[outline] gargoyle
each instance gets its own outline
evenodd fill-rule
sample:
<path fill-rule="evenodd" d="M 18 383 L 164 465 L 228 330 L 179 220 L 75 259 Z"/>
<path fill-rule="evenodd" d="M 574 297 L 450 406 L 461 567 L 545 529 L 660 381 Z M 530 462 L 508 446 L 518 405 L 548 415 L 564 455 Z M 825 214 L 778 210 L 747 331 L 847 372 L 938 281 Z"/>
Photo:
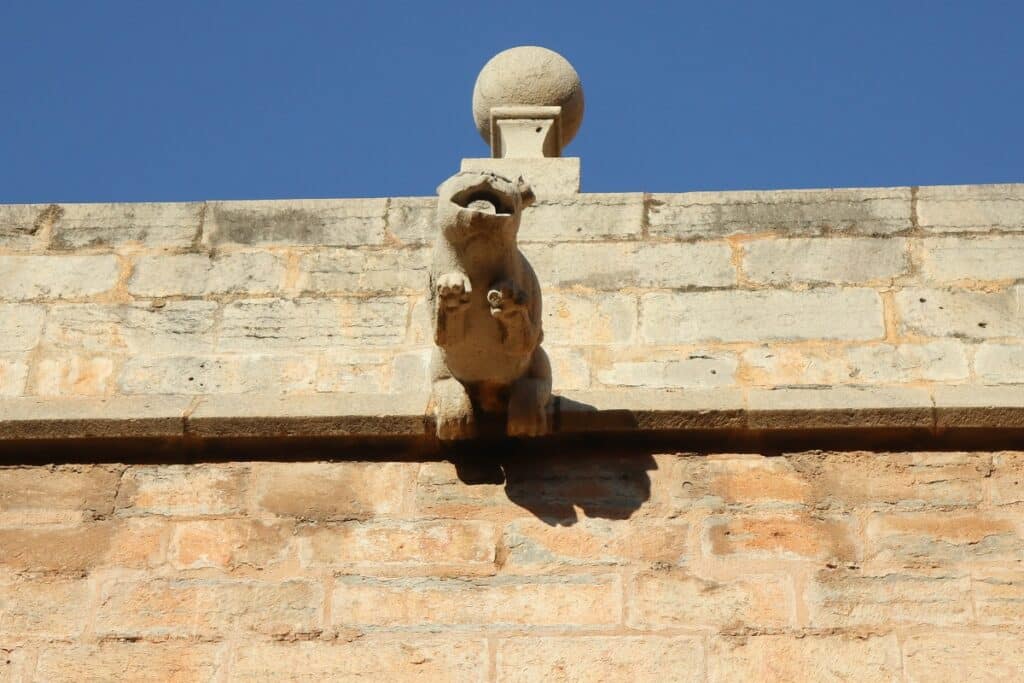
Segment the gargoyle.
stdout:
<path fill-rule="evenodd" d="M 491 173 L 460 172 L 438 187 L 437 231 L 430 277 L 435 347 L 431 365 L 433 406 L 439 439 L 446 441 L 474 436 L 476 411 L 507 414 L 507 433 L 511 436 L 535 436 L 547 432 L 547 407 L 551 391 L 550 363 L 542 348 L 541 295 L 537 277 L 516 244 L 522 210 L 534 202 L 534 194 L 522 177 L 516 181 Z"/>

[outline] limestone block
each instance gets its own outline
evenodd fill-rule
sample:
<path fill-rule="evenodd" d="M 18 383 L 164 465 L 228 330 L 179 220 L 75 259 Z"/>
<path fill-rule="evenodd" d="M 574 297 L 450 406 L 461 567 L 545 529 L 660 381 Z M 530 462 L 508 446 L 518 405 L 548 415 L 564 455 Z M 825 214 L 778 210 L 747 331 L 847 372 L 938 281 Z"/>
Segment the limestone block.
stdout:
<path fill-rule="evenodd" d="M 435 217 L 437 201 L 436 197 L 403 197 L 389 199 L 386 218 L 389 233 L 404 246 L 425 245 L 432 243 L 436 236 Z"/>
<path fill-rule="evenodd" d="M 331 301 L 308 299 L 286 300 L 263 300 L 255 299 L 233 302 L 225 306 L 219 336 L 218 347 L 223 351 L 264 352 L 268 349 L 333 348 L 338 346 L 389 345 L 405 340 L 408 305 L 406 299 L 381 297 L 376 299 Z"/>
<path fill-rule="evenodd" d="M 0 584 L 0 598 L 5 606 L 5 616 L 0 628 L 0 636 L 9 642 L 24 638 L 36 638 L 46 640 L 72 640 L 79 635 L 85 626 L 84 622 L 89 610 L 90 588 L 86 580 L 43 579 L 39 580 L 6 581 Z"/>
<path fill-rule="evenodd" d="M 643 193 L 616 193 L 612 194 L 581 194 L 569 197 L 548 198 L 538 195 L 538 202 L 523 213 L 519 236 L 519 243 L 538 242 L 587 241 L 613 239 L 638 239 L 642 233 L 643 210 Z"/>
<path fill-rule="evenodd" d="M 171 355 L 208 353 L 213 350 L 216 318 L 218 304 L 210 301 L 185 300 L 160 302 L 156 305 L 143 303 L 118 308 L 122 323 L 121 333 L 125 344 L 132 355 L 165 354 Z"/>
<path fill-rule="evenodd" d="M 966 380 L 969 376 L 969 370 L 964 343 L 951 340 L 919 344 L 882 344 L 852 347 L 846 352 L 850 368 L 849 383 L 891 384 L 921 382 L 945 382 Z"/>
<path fill-rule="evenodd" d="M 626 680 L 638 683 L 704 683 L 704 652 L 701 638 L 696 636 L 589 636 L 580 638 L 550 637 L 523 637 L 501 640 L 497 654 L 497 669 L 499 680 L 511 683 L 529 683 L 533 681 L 575 681 Z"/>
<path fill-rule="evenodd" d="M 588 518 L 583 518 L 569 527 L 553 526 L 539 519 L 521 519 L 512 521 L 506 527 L 500 543 L 504 553 L 504 567 L 508 569 L 538 571 L 543 570 L 550 571 L 569 567 L 647 565 L 652 562 L 675 566 L 690 561 L 694 553 L 690 546 L 689 525 L 686 521 L 656 519 L 631 521 Z"/>
<path fill-rule="evenodd" d="M 497 629 L 511 625 L 574 627 L 610 626 L 618 623 L 622 613 L 620 577 L 611 575 L 517 576 L 508 575 L 490 578 L 458 579 L 420 578 L 380 579 L 351 576 L 338 577 L 332 600 L 332 621 L 334 625 L 348 627 L 471 626 L 475 629 Z"/>
<path fill-rule="evenodd" d="M 854 534 L 856 520 L 847 516 L 812 516 L 802 513 L 774 514 L 760 511 L 744 514 L 715 516 L 706 518 L 702 532 L 704 548 L 712 555 L 736 561 L 755 561 L 759 559 L 786 560 L 827 560 L 833 563 L 851 562 L 859 559 Z"/>
<path fill-rule="evenodd" d="M 710 388 L 688 388 L 684 391 L 644 388 L 577 391 L 567 392 L 560 400 L 558 407 L 560 422 L 559 430 L 564 433 L 579 433 L 608 431 L 627 432 L 636 430 L 657 431 L 738 429 L 745 426 L 744 398 L 742 390 L 726 387 Z"/>
<path fill-rule="evenodd" d="M 616 242 L 605 243 L 541 244 L 524 245 L 523 249 L 544 287 L 583 287 L 605 290 L 619 290 L 632 287 L 722 287 L 735 286 L 736 272 L 731 260 L 731 249 L 723 242 L 690 244 L 686 243 L 657 244 Z"/>
<path fill-rule="evenodd" d="M 978 562 L 1005 566 L 1018 562 L 1024 554 L 1024 541 L 1014 516 L 974 509 L 959 511 L 926 510 L 892 513 L 875 513 L 869 516 L 864 526 L 864 543 L 865 563 L 872 567 L 886 568 L 891 566 L 931 568 L 950 567 Z"/>
<path fill-rule="evenodd" d="M 424 390 L 429 387 L 430 377 L 429 366 L 432 349 L 419 349 L 394 355 L 390 368 L 390 376 L 388 385 L 390 393 L 414 392 Z"/>
<path fill-rule="evenodd" d="M 194 203 L 124 203 L 102 204 L 65 204 L 60 206 L 62 212 L 54 227 L 53 248 L 67 250 L 86 248 L 114 248 L 130 245 L 138 245 L 157 248 L 186 248 L 192 245 L 198 236 L 204 204 Z"/>
<path fill-rule="evenodd" d="M 719 636 L 711 639 L 707 658 L 709 683 L 725 683 L 732 681 L 856 681 L 860 683 L 890 683 L 901 679 L 902 669 L 899 643 L 895 635 L 836 634 L 808 635 L 802 633 L 790 635 Z"/>
<path fill-rule="evenodd" d="M 1024 344 L 1007 344 L 985 343 L 978 346 L 975 353 L 975 367 L 978 378 L 985 384 L 1024 384 Z"/>
<path fill-rule="evenodd" d="M 390 356 L 395 355 L 382 349 L 378 351 L 369 351 L 356 348 L 341 348 L 339 349 L 327 349 L 320 354 L 316 375 L 316 391 L 321 392 L 354 393 L 372 394 L 383 392 L 388 384 L 388 364 Z M 422 389 L 425 385 L 425 379 L 418 384 L 409 386 L 408 390 Z M 401 387 L 396 388 L 401 391 Z"/>
<path fill-rule="evenodd" d="M 285 265 L 283 257 L 267 252 L 236 252 L 219 254 L 212 258 L 204 254 L 158 255 L 140 257 L 136 262 L 128 284 L 128 292 L 137 297 L 197 296 L 228 293 L 253 295 L 279 293 L 285 282 Z"/>
<path fill-rule="evenodd" d="M 384 244 L 386 199 L 312 199 L 306 200 L 248 201 L 227 201 L 209 202 L 206 214 L 203 239 L 206 244 L 215 246 L 230 243 L 255 245 L 267 244 L 323 246 L 354 246 L 379 245 Z"/>
<path fill-rule="evenodd" d="M 40 299 L 71 299 L 91 297 L 113 289 L 118 281 L 120 266 L 115 255 L 52 256 L 37 256 L 0 256 L 0 273 L 4 274 L 0 282 L 0 298 L 14 301 Z"/>
<path fill-rule="evenodd" d="M 852 628 L 888 629 L 894 626 L 909 626 L 930 625 L 951 627 L 968 623 L 972 616 L 970 576 L 947 571 L 931 572 L 925 570 L 865 572 L 861 570 L 834 569 L 819 571 L 808 591 L 810 618 L 814 627 L 825 629 Z"/>
<path fill-rule="evenodd" d="M 117 358 L 79 354 L 60 354 L 39 359 L 35 364 L 31 380 L 32 394 L 40 396 L 99 396 L 111 393 Z"/>
<path fill-rule="evenodd" d="M 16 354 L 0 353 L 0 397 L 12 397 L 22 395 L 25 391 L 29 368 L 29 355 L 24 353 Z"/>
<path fill-rule="evenodd" d="M 79 683 L 107 683 L 113 680 L 122 680 L 183 683 L 187 681 L 213 681 L 226 666 L 228 643 L 174 642 L 135 642 L 114 640 L 91 644 L 48 643 L 40 653 L 34 675 L 41 681 L 75 681 Z"/>
<path fill-rule="evenodd" d="M 60 399 L 32 397 L 5 399 L 0 403 L 0 413 L 3 417 L 0 427 L 0 439 L 115 437 L 156 436 L 180 436 L 182 432 L 182 416 L 190 401 L 186 397 L 152 396 L 142 400 L 132 397 L 64 398 Z"/>
<path fill-rule="evenodd" d="M 870 236 L 895 234 L 911 229 L 910 188 L 872 188 L 868 189 L 843 189 L 729 192 L 698 192 L 682 194 L 651 194 L 649 201 L 649 229 L 652 236 L 680 239 L 705 239 L 737 234 L 777 233 L 788 236 L 817 235 L 826 231 Z"/>
<path fill-rule="evenodd" d="M 126 337 L 123 325 L 127 313 L 118 305 L 81 303 L 83 304 L 55 304 L 48 307 L 46 321 L 42 337 L 42 347 L 48 352 L 58 351 L 63 352 L 75 351 L 80 352 L 118 354 L 127 351 Z"/>
<path fill-rule="evenodd" d="M 552 368 L 553 382 L 553 389 L 557 392 L 590 388 L 591 383 L 591 369 L 589 360 L 583 350 L 577 347 L 552 345 L 546 348 Z"/>
<path fill-rule="evenodd" d="M 386 680 L 395 683 L 419 681 L 451 681 L 482 682 L 488 669 L 486 639 L 462 636 L 457 637 L 423 634 L 394 636 L 361 633 L 359 638 L 321 641 L 270 643 L 249 641 L 236 645 L 228 681 L 235 683 L 262 681 L 268 682 L 292 679 L 315 681 Z"/>
<path fill-rule="evenodd" d="M 314 252 L 303 257 L 301 261 L 301 274 L 298 286 L 305 293 L 312 296 L 321 296 L 332 293 L 378 293 L 382 294 L 419 293 L 428 290 L 428 269 L 430 258 L 430 249 L 391 249 L 383 251 L 370 251 L 354 249 L 328 249 Z"/>
<path fill-rule="evenodd" d="M 633 342 L 636 336 L 637 316 L 636 298 L 632 295 L 611 293 L 594 296 L 563 293 L 553 293 L 545 296 L 543 319 L 545 339 L 548 343 L 587 345 L 624 344 Z"/>
<path fill-rule="evenodd" d="M 903 644 L 906 680 L 915 683 L 939 680 L 966 680 L 995 683 L 1017 679 L 1024 670 L 1024 653 L 1017 645 L 1019 638 L 1018 634 L 1003 631 L 974 633 L 956 630 L 942 632 L 924 633 L 908 635 Z"/>
<path fill-rule="evenodd" d="M 245 509 L 245 489 L 248 479 L 248 467 L 230 464 L 135 466 L 128 467 L 117 494 L 116 509 L 118 517 L 129 517 L 155 515 L 167 517 L 175 516 L 194 517 L 238 514 Z"/>
<path fill-rule="evenodd" d="M 125 394 L 172 394 L 179 395 L 202 394 L 291 393 L 312 390 L 317 368 L 316 357 L 296 355 L 247 354 L 239 356 L 209 355 L 199 356 L 133 356 L 127 360 L 118 380 L 119 390 Z"/>
<path fill-rule="evenodd" d="M 1024 231 L 1024 184 L 994 184 L 990 185 L 938 186 L 919 188 L 917 195 L 918 224 L 927 232 L 947 233 L 954 232 Z"/>
<path fill-rule="evenodd" d="M 0 352 L 18 352 L 31 351 L 40 340 L 46 315 L 46 309 L 40 305 L 18 304 L 0 304 Z"/>
<path fill-rule="evenodd" d="M 746 382 L 754 386 L 799 385 L 814 384 L 818 385 L 843 384 L 853 382 L 851 366 L 845 354 L 835 347 L 815 344 L 780 344 L 756 346 L 742 352 L 742 367 L 740 375 Z"/>
<path fill-rule="evenodd" d="M 20 204 L 16 205 L 0 205 L 0 248 L 16 251 L 35 251 L 46 247 L 46 236 L 44 226 L 51 224 L 58 218 L 62 210 L 55 205 L 31 204 Z"/>
<path fill-rule="evenodd" d="M 955 385 L 951 386 L 937 386 L 932 389 L 935 405 L 938 427 L 983 428 L 987 427 L 1006 428 L 1024 428 L 1024 394 L 1019 386 L 998 386 Z"/>
<path fill-rule="evenodd" d="M 683 569 L 667 571 L 647 572 L 636 575 L 628 591 L 629 599 L 626 620 L 628 626 L 644 630 L 664 628 L 691 628 L 716 631 L 738 622 L 752 628 L 782 628 L 790 625 L 791 597 L 781 577 L 755 576 L 723 583 L 702 579 Z"/>
<path fill-rule="evenodd" d="M 823 339 L 877 339 L 884 335 L 881 299 L 876 291 L 860 288 L 823 288 L 803 292 L 781 291 L 731 291 L 684 293 L 649 293 L 641 297 L 640 335 L 643 342 L 659 344 L 777 340 Z"/>
<path fill-rule="evenodd" d="M 0 557 L 0 565 L 6 573 L 45 573 L 75 575 L 83 575 L 103 564 L 111 545 L 116 525 L 108 521 L 102 521 L 71 526 L 59 525 L 34 525 L 0 529 L 0 541 L 4 550 Z"/>
<path fill-rule="evenodd" d="M 63 465 L 52 468 L 27 467 L 5 467 L 0 470 L 0 519 L 4 526 L 39 523 L 74 523 L 111 515 L 114 499 L 121 474 L 121 467 L 109 465 Z"/>
<path fill-rule="evenodd" d="M 990 292 L 916 288 L 907 288 L 897 292 L 895 297 L 900 333 L 936 337 L 955 337 L 979 339 L 1002 337 L 1024 337 L 1024 284 L 998 291 Z"/>
<path fill-rule="evenodd" d="M 300 555 L 303 566 L 332 568 L 359 574 L 393 573 L 419 569 L 433 574 L 453 572 L 482 573 L 489 574 L 493 572 L 499 533 L 493 523 L 474 520 L 382 520 L 363 522 L 347 522 L 336 525 L 308 528 L 302 532 Z"/>
<path fill-rule="evenodd" d="M 259 510 L 268 514 L 305 520 L 332 521 L 372 518 L 396 514 L 401 511 L 406 486 L 412 482 L 417 468 L 415 463 L 312 462 L 308 463 L 258 463 L 253 466 L 253 495 Z"/>
<path fill-rule="evenodd" d="M 608 386 L 622 386 L 654 388 L 709 387 L 732 386 L 739 363 L 734 354 L 723 352 L 709 352 L 697 350 L 670 355 L 665 353 L 652 352 L 643 354 L 636 352 L 611 361 L 604 369 L 597 370 L 597 378 L 601 384 Z"/>
<path fill-rule="evenodd" d="M 316 583 L 299 580 L 271 582 L 238 581 L 217 579 L 146 579 L 113 579 L 101 584 L 94 628 L 99 637 L 112 639 L 125 638 L 191 638 L 201 640 L 220 639 L 241 631 L 251 638 L 253 633 L 281 637 L 318 632 L 323 599 L 323 588 Z"/>
<path fill-rule="evenodd" d="M 761 284 L 786 285 L 797 283 L 826 284 L 859 284 L 890 281 L 907 273 L 909 265 L 905 239 L 840 238 L 809 238 L 805 239 L 773 239 L 748 242 L 743 245 L 743 273 L 750 281 Z"/>
<path fill-rule="evenodd" d="M 748 426 L 757 429 L 809 429 L 813 428 L 834 429 L 847 427 L 868 428 L 910 428 L 931 429 L 933 425 L 933 405 L 929 391 L 916 387 L 886 387 L 844 386 L 822 387 L 808 386 L 804 387 L 776 387 L 765 389 L 750 389 L 747 394 Z"/>
<path fill-rule="evenodd" d="M 923 274 L 930 281 L 940 283 L 963 281 L 1024 280 L 1024 234 L 1011 236 L 979 236 L 971 238 L 952 237 L 948 238 L 925 239 L 921 241 L 923 249 Z M 1024 212 L 1024 196 L 1022 194 L 1021 211 Z"/>
<path fill-rule="evenodd" d="M 987 567 L 974 573 L 972 585 L 978 623 L 992 626 L 1019 626 L 1024 617 L 1021 613 L 1020 605 L 1024 598 L 1024 573 L 1017 568 L 1009 568 L 1005 569 Z"/>

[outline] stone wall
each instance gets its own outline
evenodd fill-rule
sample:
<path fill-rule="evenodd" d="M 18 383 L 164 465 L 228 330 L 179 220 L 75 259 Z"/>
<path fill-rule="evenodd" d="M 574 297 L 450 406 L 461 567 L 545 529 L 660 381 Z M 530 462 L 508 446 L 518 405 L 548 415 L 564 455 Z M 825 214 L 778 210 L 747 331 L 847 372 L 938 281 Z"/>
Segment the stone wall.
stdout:
<path fill-rule="evenodd" d="M 520 237 L 545 289 L 545 345 L 553 359 L 556 391 L 648 387 L 673 390 L 839 385 L 925 388 L 948 385 L 1024 384 L 1024 185 L 672 194 L 584 194 L 541 202 L 526 213 Z M 423 390 L 429 346 L 425 292 L 434 199 L 272 201 L 0 207 L 0 397 L 356 393 L 383 394 Z"/>
<path fill-rule="evenodd" d="M 505 481 L 484 475 L 492 453 L 474 462 L 246 462 L 188 465 L 76 465 L 5 468 L 0 481 L 0 679 L 19 681 L 168 681 L 403 680 L 516 681 L 561 680 L 731 681 L 855 680 L 859 681 L 1020 680 L 1024 659 L 1024 452 L 799 452 L 767 457 L 757 454 L 666 454 L 625 446 L 613 451 L 549 454 L 503 459 Z"/>

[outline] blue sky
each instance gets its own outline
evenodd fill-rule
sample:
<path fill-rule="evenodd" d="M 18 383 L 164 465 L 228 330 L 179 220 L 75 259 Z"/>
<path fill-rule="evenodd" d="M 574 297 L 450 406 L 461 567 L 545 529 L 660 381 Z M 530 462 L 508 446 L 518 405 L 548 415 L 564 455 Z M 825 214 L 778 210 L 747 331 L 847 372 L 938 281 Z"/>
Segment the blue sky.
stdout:
<path fill-rule="evenodd" d="M 613 2 L 215 2 L 14 2 L 0 6 L 0 75 L 4 95 L 0 112 L 0 203 L 427 195 L 458 166 L 460 157 L 488 155 L 471 121 L 471 91 L 478 69 L 496 52 L 517 44 L 539 44 L 559 51 L 575 65 L 583 80 L 587 104 L 582 130 L 565 154 L 582 157 L 584 191 L 653 191 L 1024 182 L 1024 2 Z"/>

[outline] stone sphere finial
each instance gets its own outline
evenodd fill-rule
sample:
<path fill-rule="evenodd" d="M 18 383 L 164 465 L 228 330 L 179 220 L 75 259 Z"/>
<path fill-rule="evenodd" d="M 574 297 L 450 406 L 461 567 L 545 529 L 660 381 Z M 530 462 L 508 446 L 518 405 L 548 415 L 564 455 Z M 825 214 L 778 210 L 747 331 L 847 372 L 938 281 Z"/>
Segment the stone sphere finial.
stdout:
<path fill-rule="evenodd" d="M 557 52 L 538 46 L 519 46 L 498 53 L 485 64 L 477 78 L 473 94 L 473 115 L 478 130 L 485 141 L 492 143 L 492 109 L 510 107 L 560 107 L 558 149 L 567 145 L 576 134 L 582 121 L 584 106 L 583 90 L 579 76 L 571 64 Z"/>

